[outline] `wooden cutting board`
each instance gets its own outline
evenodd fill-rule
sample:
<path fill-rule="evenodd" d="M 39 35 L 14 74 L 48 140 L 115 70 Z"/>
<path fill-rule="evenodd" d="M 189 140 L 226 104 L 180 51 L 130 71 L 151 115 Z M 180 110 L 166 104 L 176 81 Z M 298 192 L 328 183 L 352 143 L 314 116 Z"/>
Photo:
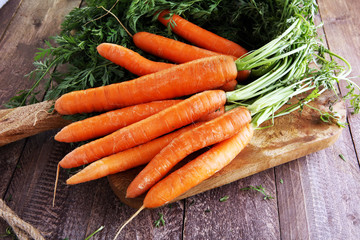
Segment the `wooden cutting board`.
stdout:
<path fill-rule="evenodd" d="M 175 201 L 221 186 L 279 165 L 304 156 L 328 147 L 335 143 L 343 130 L 335 124 L 326 123 L 321 120 L 319 112 L 306 106 L 302 112 L 296 111 L 290 114 L 275 119 L 274 126 L 260 130 L 256 130 L 250 144 L 226 167 L 207 180 L 178 197 Z M 137 208 L 142 206 L 143 196 L 132 199 L 125 198 L 126 189 L 135 176 L 143 167 L 139 167 L 128 171 L 108 176 L 108 180 L 111 187 L 114 192 L 122 202 L 132 207 Z M 331 92 L 326 92 L 317 99 L 311 105 L 322 111 L 328 111 L 331 104 L 333 108 L 333 111 L 338 113 L 341 117 L 341 121 L 345 123 L 346 115 L 346 110 L 344 102 L 340 101 L 336 102 L 336 96 Z M 195 157 L 191 156 L 183 162 L 189 161 Z M 271 125 L 271 122 L 266 122 L 262 126 Z"/>

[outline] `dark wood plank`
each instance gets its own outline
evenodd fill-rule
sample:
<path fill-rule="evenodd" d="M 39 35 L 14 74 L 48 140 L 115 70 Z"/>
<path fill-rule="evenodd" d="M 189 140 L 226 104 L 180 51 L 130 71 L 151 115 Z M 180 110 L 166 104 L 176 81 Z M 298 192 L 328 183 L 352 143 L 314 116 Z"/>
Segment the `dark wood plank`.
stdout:
<path fill-rule="evenodd" d="M 5 200 L 11 195 L 11 201 L 7 201 L 8 205 L 21 217 L 36 227 L 39 227 L 37 223 L 43 223 L 46 218 L 47 223 L 44 230 L 40 225 L 39 231 L 50 232 L 49 229 L 56 229 L 59 223 L 52 224 L 52 221 L 59 221 L 51 206 L 52 193 L 54 185 L 56 167 L 58 159 L 61 158 L 68 149 L 65 144 L 55 143 L 52 139 L 55 132 L 47 132 L 49 133 L 40 134 L 33 138 L 30 138 L 25 147 L 19 162 L 19 166 L 14 173 L 14 175 L 6 195 Z"/>
<path fill-rule="evenodd" d="M 21 3 L 21 0 L 10 0 L 12 1 L 8 1 L 0 10 L 0 40 L 3 35 L 11 22 L 13 18 L 16 14 L 16 12 L 19 7 Z"/>
<path fill-rule="evenodd" d="M 275 187 L 274 180 L 274 170 L 270 169 L 260 173 L 237 181 L 232 183 L 203 193 L 186 199 L 186 207 L 184 231 L 184 239 L 280 239 L 279 222 Z M 265 188 L 267 193 L 275 199 L 264 200 L 264 195 L 256 191 L 252 190 L 242 191 L 240 189 L 250 186 L 256 186 L 261 185 Z M 225 196 L 229 196 L 228 200 L 222 203 L 218 200 Z"/>
<path fill-rule="evenodd" d="M 0 43 L 0 70 L 2 78 L 0 82 L 0 102 L 1 106 L 5 102 L 18 91 L 29 87 L 33 84 L 23 76 L 33 70 L 33 59 L 38 47 L 44 47 L 44 40 L 51 36 L 55 35 L 59 31 L 61 23 L 65 14 L 75 7 L 79 5 L 80 1 L 76 0 L 72 1 L 35 1 L 23 0 L 15 16 L 3 36 Z"/>
<path fill-rule="evenodd" d="M 78 221 L 86 219 L 87 223 L 85 228 L 87 236 L 100 227 L 104 225 L 104 230 L 98 233 L 94 239 L 112 239 L 115 235 L 119 227 L 129 218 L 134 214 L 136 210 L 122 203 L 114 194 L 107 183 L 106 179 L 101 179 L 96 181 L 75 186 L 71 186 L 68 188 L 85 189 L 81 195 L 66 198 L 66 202 L 65 206 L 72 205 L 71 201 L 81 202 L 91 209 L 89 217 L 78 217 Z M 119 239 L 181 239 L 183 215 L 183 203 L 179 202 L 170 206 L 165 206 L 155 210 L 145 210 L 141 213 L 131 222 L 127 226 L 121 233 Z M 69 239 L 79 239 L 80 237 L 72 227 L 68 224 L 65 226 L 67 234 L 59 235 L 64 237 L 69 236 Z M 156 229 L 154 223 L 159 217 L 159 213 L 163 214 L 166 224 Z M 78 216 L 71 214 L 71 211 L 67 211 L 67 222 L 73 221 Z M 72 210 L 79 212 L 78 208 Z M 90 201 L 86 198 L 93 199 Z"/>
<path fill-rule="evenodd" d="M 301 165 L 305 157 L 287 164 L 285 164 L 276 168 L 277 186 L 277 190 L 279 209 L 280 227 L 281 235 L 282 239 L 309 239 L 310 235 L 309 231 L 309 227 L 307 221 L 307 215 L 304 196 L 304 191 L 299 173 L 299 165 Z"/>
<path fill-rule="evenodd" d="M 0 197 L 8 202 L 12 200 L 12 195 L 10 194 L 5 197 L 5 194 L 12 179 L 13 173 L 15 169 L 21 167 L 18 163 L 23 148 L 26 140 L 22 140 L 17 142 L 10 144 L 6 146 L 0 147 L 0 180 L 1 178 L 0 185 Z M 2 219 L 0 219 L 0 236 L 6 236 L 6 229 L 8 228 L 8 224 Z M 10 240 L 12 239 L 11 235 L 8 237 L 3 240 Z"/>
<path fill-rule="evenodd" d="M 360 199 L 359 183 L 360 175 L 354 151 L 346 147 L 344 137 L 348 137 L 348 134 L 344 134 L 335 145 L 327 149 L 307 156 L 291 163 L 277 167 L 276 172 L 277 179 L 283 179 L 283 184 L 277 182 L 279 209 L 282 237 L 285 239 L 306 239 L 309 235 L 311 239 L 319 239 L 323 237 L 326 239 L 358 239 L 360 236 L 358 207 L 357 203 Z M 346 162 L 339 157 L 340 153 L 345 155 L 348 160 Z"/>
<path fill-rule="evenodd" d="M 13 173 L 17 167 L 21 167 L 18 163 L 22 150 L 24 146 L 25 140 L 21 140 L 21 141 L 14 143 L 1 147 L 0 148 L 0 177 L 1 181 L 0 188 L 0 197 L 3 198 L 7 190 L 9 184 L 11 180 Z"/>
<path fill-rule="evenodd" d="M 10 0 L 0 11 L 0 20 L 1 24 L 0 29 L 0 49 L 1 53 L 0 60 L 0 71 L 1 75 L 0 88 L 0 106 L 5 102 L 19 90 L 23 89 L 31 85 L 31 82 L 23 76 L 33 69 L 32 63 L 34 54 L 37 48 L 44 46 L 43 40 L 59 31 L 60 23 L 65 15 L 74 7 L 78 5 L 80 1 L 30 1 Z M 22 163 L 18 163 L 26 140 L 22 140 L 0 148 L 0 176 L 1 178 L 0 191 L 2 197 L 9 202 L 17 202 L 12 197 L 12 193 L 5 194 L 8 188 L 14 172 L 18 165 L 20 168 Z M 0 221 L 0 232 L 3 233 L 8 226 L 4 221 Z M 21 198 L 19 204 L 22 204 Z"/>

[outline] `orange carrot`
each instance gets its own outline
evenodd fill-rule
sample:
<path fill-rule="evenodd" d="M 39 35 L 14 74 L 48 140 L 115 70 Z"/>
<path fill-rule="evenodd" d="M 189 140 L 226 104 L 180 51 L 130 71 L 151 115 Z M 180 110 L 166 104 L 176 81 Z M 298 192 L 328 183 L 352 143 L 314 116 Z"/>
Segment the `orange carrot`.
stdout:
<path fill-rule="evenodd" d="M 237 156 L 248 143 L 252 137 L 253 133 L 253 127 L 248 123 L 241 131 L 232 137 L 220 143 L 219 143 L 209 150 L 195 159 L 191 161 L 162 180 L 150 189 L 145 198 L 143 205 L 147 208 L 154 208 L 165 204 L 173 200 L 191 188 L 197 185 L 211 176 L 226 166 Z"/>
<path fill-rule="evenodd" d="M 137 32 L 133 37 L 134 44 L 141 49 L 155 56 L 177 63 L 183 63 L 206 57 L 221 55 L 221 54 L 211 51 L 194 46 L 178 41 L 158 35 L 146 32 Z M 246 70 L 242 71 L 239 71 L 237 78 L 238 80 L 242 80 L 246 79 L 249 75 L 251 71 Z M 238 57 L 231 56 L 235 61 Z"/>
<path fill-rule="evenodd" d="M 197 122 L 204 122 L 209 121 L 218 117 L 225 113 L 225 106 L 221 106 L 220 108 L 215 110 L 215 111 L 210 113 L 207 115 L 202 116 Z"/>
<path fill-rule="evenodd" d="M 55 104 L 55 109 L 61 114 L 70 114 L 103 111 L 159 100 L 171 99 L 177 97 L 184 96 L 210 89 L 215 89 L 236 78 L 237 72 L 236 66 L 232 57 L 223 55 L 200 59 L 186 63 L 154 73 L 143 76 L 133 80 L 101 87 L 78 91 L 71 92 L 60 97 Z"/>
<path fill-rule="evenodd" d="M 207 179 L 226 166 L 241 152 L 251 139 L 253 134 L 253 130 L 252 125 L 248 124 L 242 128 L 242 130 L 230 138 L 217 144 L 209 150 L 195 159 L 191 161 L 179 169 L 170 174 L 151 188 L 146 195 L 142 205 L 133 216 L 126 221 L 119 229 L 113 239 L 115 240 L 125 226 L 145 208 L 156 208 L 172 201 L 185 192 Z"/>
<path fill-rule="evenodd" d="M 233 80 L 231 81 L 230 81 L 226 83 L 222 86 L 217 89 L 219 89 L 223 90 L 227 92 L 227 91 L 231 91 L 235 90 L 238 83 L 237 80 Z M 239 74 L 241 74 L 240 72 L 244 72 L 242 71 L 241 71 L 239 72 L 238 71 L 238 77 L 239 77 Z M 236 78 L 238 79 L 239 79 L 239 78 Z"/>
<path fill-rule="evenodd" d="M 103 43 L 97 46 L 97 50 L 100 55 L 114 63 L 123 67 L 129 71 L 139 76 L 141 76 L 156 72 L 175 66 L 176 65 L 168 63 L 160 62 L 155 62 L 150 60 L 143 57 L 139 54 L 129 49 L 119 45 L 110 43 Z"/>
<path fill-rule="evenodd" d="M 183 63 L 206 57 L 214 56 L 218 56 L 219 54 L 211 51 L 194 46 L 178 41 L 158 35 L 147 32 L 139 32 L 133 35 L 133 40 L 134 44 L 139 48 L 155 56 L 165 59 L 169 60 L 175 63 Z M 232 58 L 235 60 L 238 58 L 234 57 Z"/>
<path fill-rule="evenodd" d="M 211 90 L 201 92 L 186 99 L 149 117 L 118 130 L 113 133 L 83 145 L 75 149 L 64 157 L 60 162 L 60 166 L 67 165 L 81 165 L 89 163 L 104 157 L 136 146 L 144 143 L 189 124 L 197 120 L 204 115 L 214 111 L 225 104 L 226 100 L 225 92 L 221 90 Z"/>
<path fill-rule="evenodd" d="M 147 163 L 167 145 L 173 139 L 182 133 L 189 130 L 194 128 L 205 123 L 196 123 L 163 136 L 136 147 L 132 148 L 126 150 L 109 156 L 94 162 L 90 164 L 83 169 L 79 172 L 69 178 L 66 182 L 69 185 L 81 183 L 93 180 L 130 169 Z M 74 166 L 69 166 L 63 165 L 64 168 L 71 168 Z"/>
<path fill-rule="evenodd" d="M 61 129 L 62 130 L 55 135 L 55 140 L 62 142 L 72 142 L 83 141 L 102 136 L 106 135 L 126 126 L 139 121 L 148 117 L 158 112 L 175 104 L 180 102 L 182 100 L 164 100 L 162 101 L 156 101 L 132 106 L 107 112 L 102 114 L 79 121 L 70 124 Z"/>
<path fill-rule="evenodd" d="M 139 76 L 141 76 L 156 72 L 175 66 L 175 64 L 166 63 L 162 62 L 157 62 L 149 60 L 143 57 L 139 54 L 129 49 L 116 44 L 108 43 L 101 43 L 97 48 L 100 55 L 114 63 L 118 65 L 123 67 L 129 71 Z M 230 91 L 234 90 L 238 82 L 235 79 L 225 84 L 219 88 L 225 91 Z"/>
<path fill-rule="evenodd" d="M 184 132 L 173 140 L 152 159 L 148 164 L 135 178 L 128 187 L 126 196 L 130 198 L 137 197 L 145 192 L 168 173 L 176 164 L 190 154 L 198 150 L 222 141 L 229 138 L 241 130 L 244 125 L 250 122 L 251 118 L 250 112 L 245 107 L 237 107 L 214 119 L 190 131 Z"/>
<path fill-rule="evenodd" d="M 231 41 L 219 36 L 200 27 L 184 19 L 178 15 L 174 14 L 170 17 L 168 17 L 170 12 L 166 10 L 159 13 L 158 19 L 162 24 L 167 26 L 171 20 L 175 24 L 169 24 L 173 32 L 192 43 L 200 47 L 216 52 L 237 57 L 238 58 L 242 56 L 247 53 L 247 50 L 239 45 Z"/>

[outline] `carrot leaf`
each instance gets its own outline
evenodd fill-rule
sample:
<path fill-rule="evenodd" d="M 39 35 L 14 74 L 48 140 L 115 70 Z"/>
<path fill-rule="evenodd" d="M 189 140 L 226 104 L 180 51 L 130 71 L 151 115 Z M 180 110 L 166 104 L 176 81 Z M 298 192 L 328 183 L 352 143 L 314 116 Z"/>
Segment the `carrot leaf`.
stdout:
<path fill-rule="evenodd" d="M 224 202 L 228 200 L 229 199 L 229 195 L 228 197 L 227 195 L 219 199 L 220 202 Z"/>
<path fill-rule="evenodd" d="M 346 162 L 347 161 L 343 154 L 339 154 L 339 156 L 342 160 Z"/>
<path fill-rule="evenodd" d="M 266 193 L 266 189 L 261 185 L 256 186 L 252 186 L 250 185 L 249 187 L 241 188 L 240 190 L 244 191 L 251 190 L 257 191 L 263 194 L 264 196 L 264 200 L 275 199 L 272 196 Z"/>
<path fill-rule="evenodd" d="M 165 226 L 165 224 L 164 215 L 162 213 L 158 213 L 159 217 L 155 222 L 154 220 L 154 226 L 157 228 L 161 226 Z"/>
<path fill-rule="evenodd" d="M 102 230 L 103 230 L 104 226 L 100 226 L 100 227 L 87 237 L 86 236 L 85 240 L 89 240 L 91 238 L 96 234 Z"/>

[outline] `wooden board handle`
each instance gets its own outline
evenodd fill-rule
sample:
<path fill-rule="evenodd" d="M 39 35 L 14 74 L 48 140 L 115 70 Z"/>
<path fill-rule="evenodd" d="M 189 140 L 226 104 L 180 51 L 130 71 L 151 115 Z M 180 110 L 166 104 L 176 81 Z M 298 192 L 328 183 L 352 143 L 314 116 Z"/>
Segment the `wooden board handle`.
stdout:
<path fill-rule="evenodd" d="M 39 103 L 11 109 L 6 109 L 0 110 L 0 146 L 34 135 L 44 131 L 50 130 L 63 127 L 70 123 L 70 121 L 63 119 L 61 115 L 56 112 L 48 113 L 54 103 L 53 101 L 45 101 Z"/>

